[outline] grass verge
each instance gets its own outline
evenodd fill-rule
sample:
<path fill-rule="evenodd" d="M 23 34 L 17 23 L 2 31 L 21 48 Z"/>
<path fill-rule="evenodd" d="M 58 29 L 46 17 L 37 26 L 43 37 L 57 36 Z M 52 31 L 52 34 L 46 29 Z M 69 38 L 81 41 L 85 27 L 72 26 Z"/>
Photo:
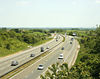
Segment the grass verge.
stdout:
<path fill-rule="evenodd" d="M 37 60 L 42 59 L 40 58 L 45 56 L 50 52 L 46 52 L 42 54 L 27 62 L 23 64 L 17 68 L 2 76 L 0 79 L 9 79 L 10 78 L 19 72 L 23 70 L 32 64 L 34 64 Z"/>
<path fill-rule="evenodd" d="M 14 54 L 19 52 L 22 51 L 29 49 L 28 45 L 30 46 L 30 45 L 31 44 L 26 44 L 22 46 L 12 50 L 7 50 L 3 49 L 5 50 L 1 49 L 4 50 L 0 53 L 0 57 L 4 57 L 5 56 Z M 48 38 L 48 39 L 40 41 L 32 45 L 31 46 L 35 47 L 36 46 L 40 45 L 49 41 L 53 39 L 54 38 Z"/>
<path fill-rule="evenodd" d="M 86 54 L 84 54 L 86 50 L 84 47 L 84 45 L 80 43 L 80 39 L 76 39 L 79 41 L 80 45 L 80 49 L 76 60 L 75 64 L 77 64 L 81 61 L 79 60 Z"/>
<path fill-rule="evenodd" d="M 12 77 L 13 76 L 26 68 L 32 64 L 33 64 L 40 59 L 42 58 L 40 57 L 43 57 L 47 55 L 49 52 L 50 54 L 50 50 L 54 48 L 60 44 L 61 42 L 59 44 L 53 47 L 49 50 L 45 52 L 34 58 L 23 64 L 13 70 L 11 70 L 11 71 L 7 73 L 2 76 L 1 77 L 0 79 L 8 79 Z"/>
<path fill-rule="evenodd" d="M 54 38 L 48 38 L 48 39 L 41 41 L 38 42 L 32 45 L 34 47 L 40 45 L 49 41 L 53 39 Z"/>
<path fill-rule="evenodd" d="M 62 35 L 63 39 L 62 42 L 66 41 L 65 40 L 65 37 L 63 36 Z"/>

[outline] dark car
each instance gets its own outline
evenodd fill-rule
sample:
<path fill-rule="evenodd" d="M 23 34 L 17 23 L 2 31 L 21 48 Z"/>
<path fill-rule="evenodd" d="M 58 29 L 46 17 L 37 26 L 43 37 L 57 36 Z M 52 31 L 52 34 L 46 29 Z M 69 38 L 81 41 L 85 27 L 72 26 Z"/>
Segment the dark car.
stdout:
<path fill-rule="evenodd" d="M 11 62 L 11 66 L 15 66 L 18 65 L 18 61 L 15 61 L 15 60 Z"/>
<path fill-rule="evenodd" d="M 64 47 L 60 48 L 63 50 L 64 50 Z"/>
<path fill-rule="evenodd" d="M 72 42 L 69 43 L 72 44 Z"/>
<path fill-rule="evenodd" d="M 58 39 L 55 40 L 58 41 Z"/>
<path fill-rule="evenodd" d="M 36 55 L 34 54 L 30 54 L 30 57 L 34 57 Z"/>
<path fill-rule="evenodd" d="M 49 49 L 49 45 L 48 47 L 45 49 Z"/>
<path fill-rule="evenodd" d="M 74 39 L 75 38 L 71 38 L 72 42 Z"/>
<path fill-rule="evenodd" d="M 41 52 L 44 52 L 44 48 L 42 46 L 41 48 Z"/>

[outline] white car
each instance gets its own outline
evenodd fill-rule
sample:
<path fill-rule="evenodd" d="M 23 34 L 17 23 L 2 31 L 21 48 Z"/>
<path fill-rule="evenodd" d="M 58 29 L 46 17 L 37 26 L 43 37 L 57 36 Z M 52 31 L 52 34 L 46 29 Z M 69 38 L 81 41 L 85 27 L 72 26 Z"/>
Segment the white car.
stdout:
<path fill-rule="evenodd" d="M 43 64 L 40 64 L 38 68 L 38 70 L 43 70 L 44 69 Z"/>
<path fill-rule="evenodd" d="M 64 58 L 63 55 L 64 54 L 60 54 L 58 59 L 63 59 Z"/>

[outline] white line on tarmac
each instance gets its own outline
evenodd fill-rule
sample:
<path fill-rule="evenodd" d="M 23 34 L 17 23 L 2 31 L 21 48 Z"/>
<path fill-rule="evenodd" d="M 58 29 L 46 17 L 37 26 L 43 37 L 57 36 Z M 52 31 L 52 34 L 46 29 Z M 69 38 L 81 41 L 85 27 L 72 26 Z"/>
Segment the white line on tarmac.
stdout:
<path fill-rule="evenodd" d="M 55 49 L 50 53 L 39 60 L 37 61 L 33 64 L 26 68 L 24 69 L 26 69 L 32 66 L 43 59 L 44 58 L 51 54 L 52 53 L 54 53 L 52 52 L 56 50 Z M 9 79 L 12 79 L 17 75 L 25 71 L 23 69 L 22 71 L 18 73 Z M 59 44 L 62 45 L 64 43 Z"/>

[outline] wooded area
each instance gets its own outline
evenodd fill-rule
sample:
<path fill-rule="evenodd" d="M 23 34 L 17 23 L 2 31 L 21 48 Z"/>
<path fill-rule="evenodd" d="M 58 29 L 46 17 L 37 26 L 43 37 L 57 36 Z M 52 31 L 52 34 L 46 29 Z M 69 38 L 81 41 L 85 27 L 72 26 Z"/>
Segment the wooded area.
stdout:
<path fill-rule="evenodd" d="M 43 44 L 42 43 L 47 41 L 51 39 L 49 38 L 47 38 L 51 35 L 47 30 L 37 29 L 28 30 L 26 29 L 9 29 L 4 28 L 0 29 L 0 56 L 4 56 L 9 55 L 24 49 L 28 48 L 28 46 L 34 46 L 39 44 Z"/>
<path fill-rule="evenodd" d="M 80 31 L 77 30 L 77 34 L 79 38 L 80 39 L 78 39 L 81 46 L 79 54 L 76 62 L 74 66 L 70 69 L 68 69 L 68 67 L 67 63 L 63 63 L 61 66 L 59 63 L 53 64 L 50 68 L 49 66 L 48 71 L 46 71 L 45 75 L 41 75 L 41 79 L 100 79 L 100 28 L 99 26 L 96 30 L 82 31 L 84 32 Z M 69 34 L 71 34 L 70 32 Z"/>

